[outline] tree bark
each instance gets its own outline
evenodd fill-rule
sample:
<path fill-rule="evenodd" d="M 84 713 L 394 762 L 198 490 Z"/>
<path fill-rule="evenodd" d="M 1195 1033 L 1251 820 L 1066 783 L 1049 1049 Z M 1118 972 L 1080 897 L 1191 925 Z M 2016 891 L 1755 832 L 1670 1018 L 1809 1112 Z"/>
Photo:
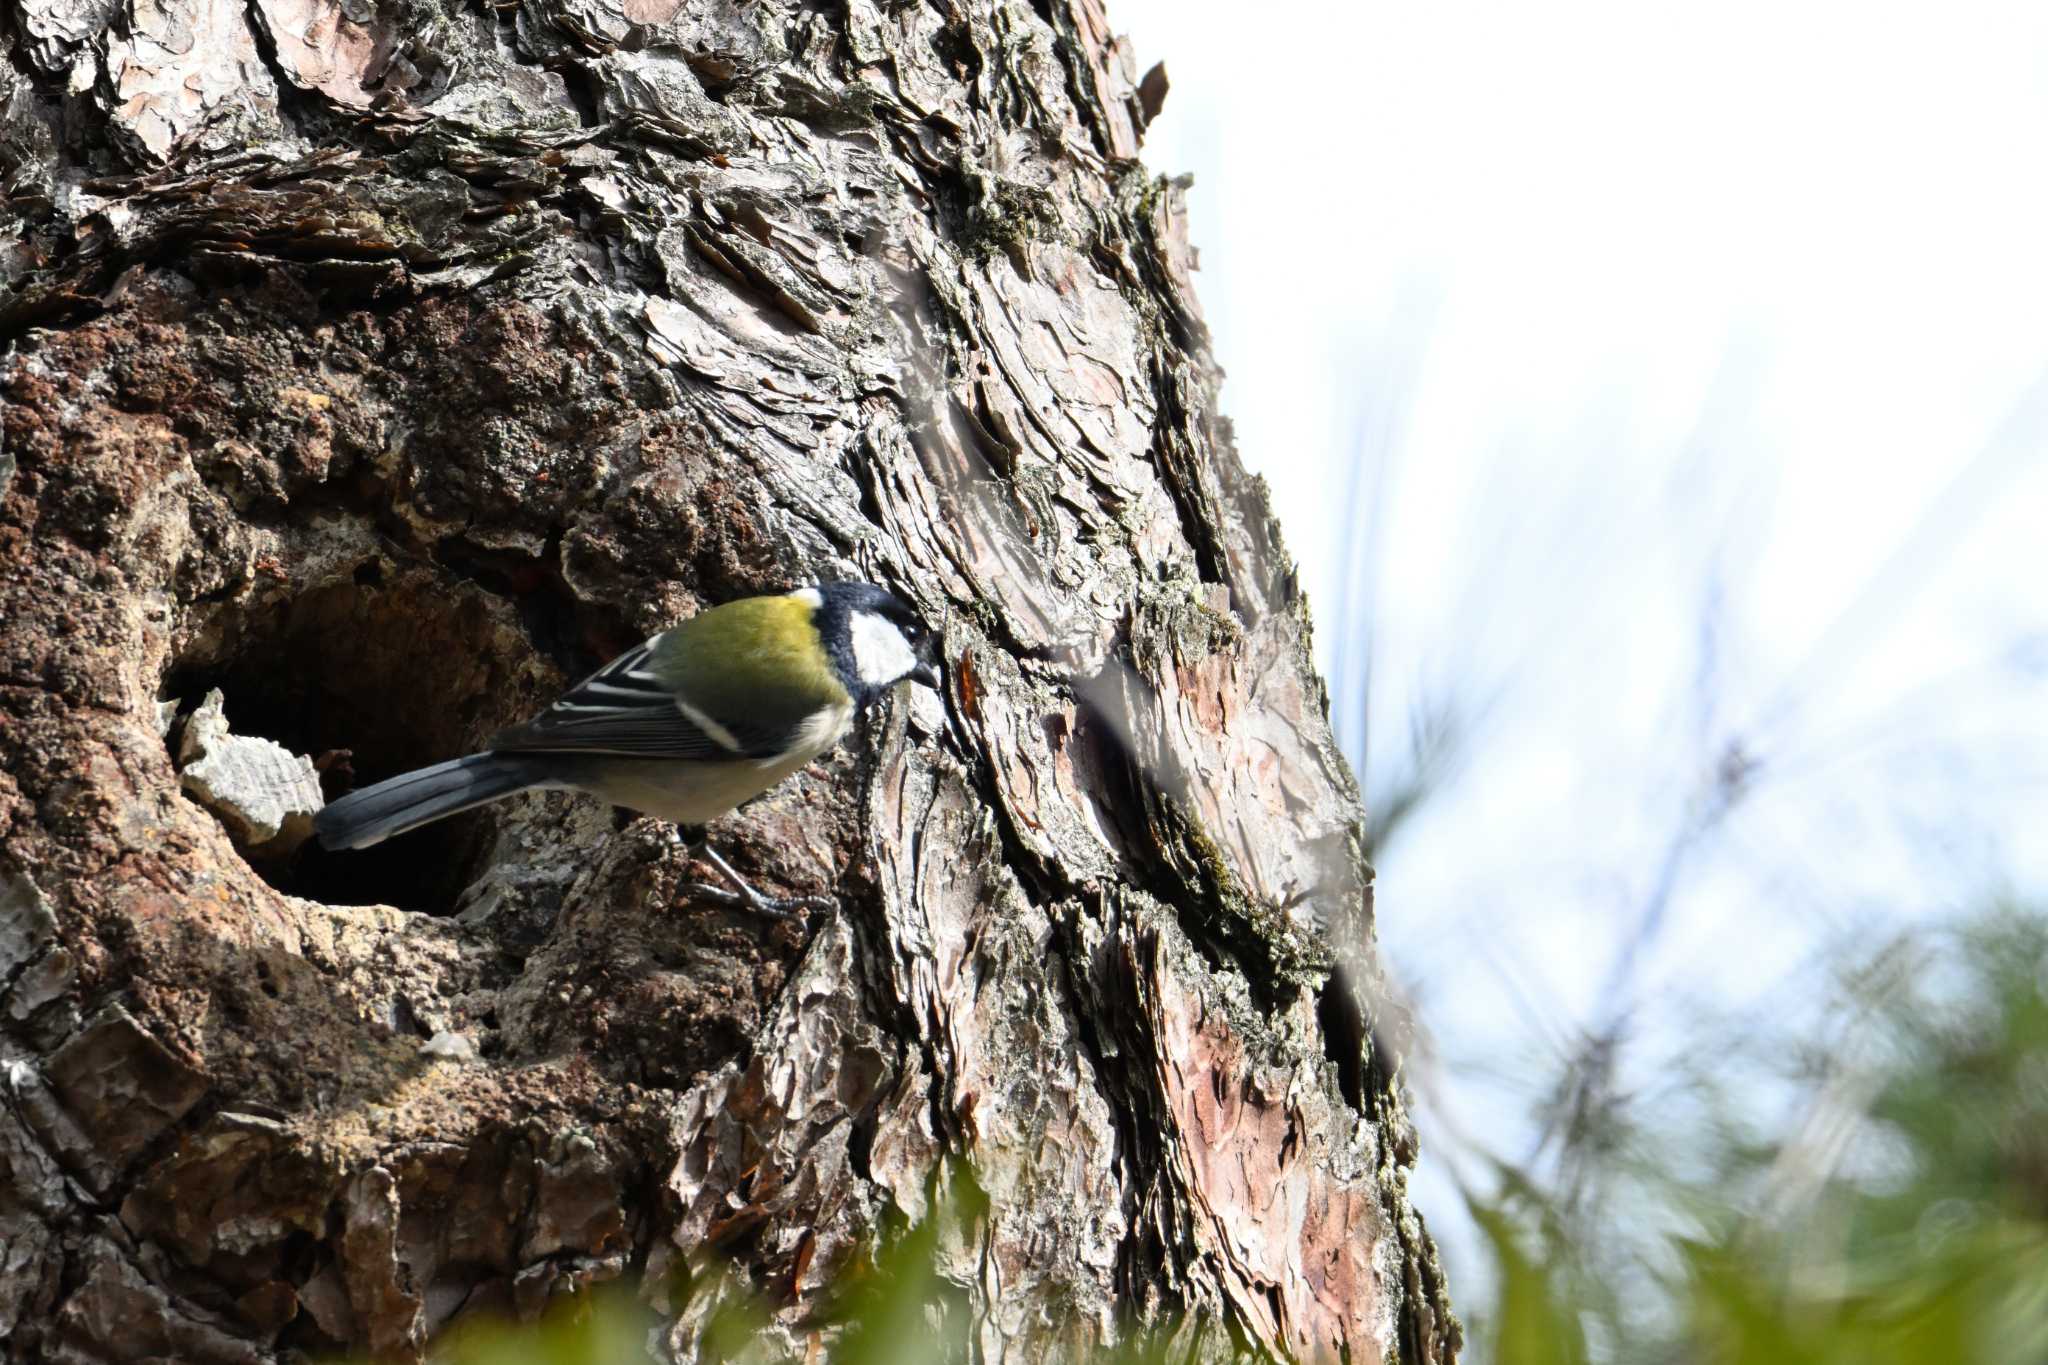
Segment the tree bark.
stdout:
<path fill-rule="evenodd" d="M 624 1278 L 663 1313 L 662 1349 L 693 1360 L 721 1302 L 765 1295 L 768 1356 L 833 1347 L 832 1291 L 969 1170 L 983 1195 L 936 1243 L 946 1305 L 987 1360 L 1059 1358 L 1154 1327 L 1185 1357 L 1450 1362 L 1459 1345 L 1432 1245 L 1404 1191 L 1414 1148 L 1376 992 L 1360 809 L 1309 660 L 1307 615 L 1263 492 L 1232 451 L 1192 286 L 1180 193 L 1133 159 L 1164 81 L 1138 83 L 1096 0 L 469 0 L 14 0 L 0 20 L 0 403 L 0 1095 L 0 1327 L 11 1360 L 252 1362 L 346 1349 L 411 1360 L 454 1318 Z M 526 797 L 354 855 L 302 846 L 309 797 L 469 750 L 613 652 L 710 602 L 831 576 L 892 583 L 945 626 L 949 686 L 896 697 L 840 752 L 722 824 L 723 847 L 767 888 L 835 896 L 840 909 L 782 927 L 702 901 L 662 828 L 563 794 Z"/>

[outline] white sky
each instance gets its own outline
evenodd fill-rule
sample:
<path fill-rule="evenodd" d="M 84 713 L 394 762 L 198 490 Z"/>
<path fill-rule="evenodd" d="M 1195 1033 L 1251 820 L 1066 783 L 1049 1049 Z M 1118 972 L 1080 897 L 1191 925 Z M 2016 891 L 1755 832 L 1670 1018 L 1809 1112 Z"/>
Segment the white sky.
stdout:
<path fill-rule="evenodd" d="M 2048 5 L 1983 3 L 1364 3 L 1247 7 L 1192 0 L 1108 0 L 1112 27 L 1132 35 L 1141 68 L 1164 58 L 1173 87 L 1145 154 L 1156 171 L 1195 174 L 1190 227 L 1241 452 L 1269 480 L 1312 601 L 1347 740 L 1356 745 L 1357 659 L 1369 625 L 1375 653 L 1375 763 L 1419 701 L 1451 697 L 1480 716 L 1459 776 L 1381 863 L 1381 943 L 1440 1041 L 1451 1124 L 1498 1134 L 1514 1093 L 1492 1080 L 1587 1022 L 1697 779 L 1732 736 L 1764 761 L 1757 792 L 1692 868 L 1636 976 L 1646 1050 L 1684 1040 L 1679 1001 L 1737 1005 L 1777 986 L 1827 938 L 1975 902 L 1996 887 L 2048 887 Z M 1455 1198 L 1438 1167 L 1421 1184 L 1424 1209 L 1460 1254 Z M 1344 590 L 1352 544 L 1379 575 L 1370 613 Z M 1713 601 L 1714 669 L 1699 685 L 1705 602 Z M 1377 504 L 1330 495 L 1385 470 Z"/>

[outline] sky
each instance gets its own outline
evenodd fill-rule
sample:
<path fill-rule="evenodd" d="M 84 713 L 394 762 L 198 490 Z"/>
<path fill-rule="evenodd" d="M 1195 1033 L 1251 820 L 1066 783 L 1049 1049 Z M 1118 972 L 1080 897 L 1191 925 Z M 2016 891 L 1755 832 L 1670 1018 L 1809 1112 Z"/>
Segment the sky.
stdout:
<path fill-rule="evenodd" d="M 1160 174 L 1192 173 L 1190 233 L 1241 455 L 1267 478 L 1311 601 L 1339 732 L 1368 786 L 1398 767 L 1416 716 L 1451 717 L 1461 741 L 1446 782 L 1379 859 L 1380 944 L 1434 1038 L 1418 1198 L 1447 1243 L 1454 1284 L 1471 1247 L 1451 1172 L 1477 1177 L 1461 1132 L 1495 1135 L 1485 1150 L 1518 1160 L 1516 1077 L 1602 1022 L 1627 1015 L 1643 1075 L 1688 1042 L 1697 1010 L 1778 1009 L 1823 947 L 2007 895 L 2048 890 L 2048 440 L 2048 5 L 1795 3 L 1299 4 L 1256 10 L 1202 0 L 1107 0 L 1111 25 L 1172 82 L 1144 155 Z M 1752 775 L 1724 815 L 1713 802 L 1732 754 Z"/>

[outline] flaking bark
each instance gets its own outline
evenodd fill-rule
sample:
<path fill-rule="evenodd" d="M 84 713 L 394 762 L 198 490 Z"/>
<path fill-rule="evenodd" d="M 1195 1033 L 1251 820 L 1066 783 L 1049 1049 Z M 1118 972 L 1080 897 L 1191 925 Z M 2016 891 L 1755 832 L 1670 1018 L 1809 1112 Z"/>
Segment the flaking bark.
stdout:
<path fill-rule="evenodd" d="M 1459 1344 L 1431 1244 L 1405 1194 L 1413 1147 L 1375 994 L 1359 805 L 1307 656 L 1307 617 L 1262 491 L 1231 450 L 1192 285 L 1180 195 L 1133 159 L 1164 81 L 1139 81 L 1095 0 L 802 4 L 714 0 L 17 0 L 0 23 L 0 936 L 0 1330 L 16 1361 L 265 1361 L 344 1348 L 410 1360 L 449 1321 L 490 1309 L 530 1314 L 563 1289 L 623 1278 L 665 1313 L 662 1349 L 692 1360 L 720 1301 L 765 1295 L 768 1356 L 833 1345 L 832 1288 L 970 1169 L 987 1207 L 939 1242 L 940 1271 L 983 1359 L 1043 1359 L 1165 1328 L 1188 1357 L 1450 1362 Z M 689 902 L 681 856 L 658 828 L 561 795 L 527 797 L 357 855 L 238 847 L 232 794 L 181 790 L 176 716 L 219 688 L 229 729 L 281 773 L 312 757 L 332 790 L 470 749 L 593 664 L 708 601 L 851 575 L 890 582 L 946 626 L 948 694 L 900 697 L 841 752 L 724 824 L 721 839 L 765 886 L 839 898 L 804 931 Z"/>

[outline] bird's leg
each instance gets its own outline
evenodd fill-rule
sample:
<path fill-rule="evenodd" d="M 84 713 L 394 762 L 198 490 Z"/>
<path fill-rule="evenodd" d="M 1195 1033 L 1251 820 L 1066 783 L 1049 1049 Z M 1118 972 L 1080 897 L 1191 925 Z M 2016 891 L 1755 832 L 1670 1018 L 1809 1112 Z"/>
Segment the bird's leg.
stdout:
<path fill-rule="evenodd" d="M 684 888 L 695 895 L 729 905 L 743 905 L 759 914 L 785 920 L 801 920 L 808 909 L 829 910 L 836 904 L 830 898 L 817 896 L 766 897 L 745 880 L 709 843 L 708 833 L 703 826 L 671 827 L 671 838 L 689 858 L 706 860 L 730 884 L 732 889 L 693 882 Z"/>

